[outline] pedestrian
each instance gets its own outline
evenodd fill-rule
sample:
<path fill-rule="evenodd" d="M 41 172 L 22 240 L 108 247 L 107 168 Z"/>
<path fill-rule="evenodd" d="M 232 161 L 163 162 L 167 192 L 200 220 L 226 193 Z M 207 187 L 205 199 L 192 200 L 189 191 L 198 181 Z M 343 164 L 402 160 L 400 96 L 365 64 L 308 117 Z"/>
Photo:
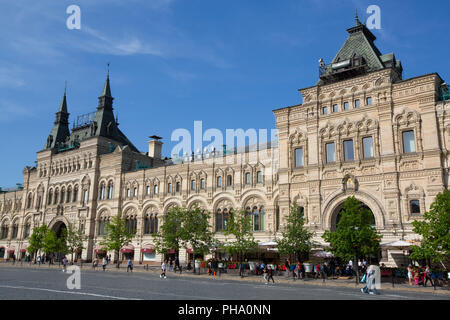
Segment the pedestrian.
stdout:
<path fill-rule="evenodd" d="M 104 257 L 102 260 L 102 268 L 104 272 L 106 269 L 106 268 L 108 261 L 108 257 Z"/>
<path fill-rule="evenodd" d="M 371 265 L 368 270 L 367 273 L 366 282 L 366 286 L 363 288 L 361 288 L 361 292 L 363 293 L 367 293 L 373 295 L 373 294 L 378 295 L 379 293 L 376 288 L 375 278 L 376 274 L 376 271 L 373 265 Z"/>
<path fill-rule="evenodd" d="M 161 266 L 162 274 L 161 272 L 160 278 L 162 278 L 166 279 L 166 270 L 167 266 L 165 261 L 164 260 Z"/>
<path fill-rule="evenodd" d="M 411 264 L 410 263 L 407 269 L 408 273 L 408 275 L 409 285 L 411 286 L 413 285 L 412 280 L 413 282 L 413 269 Z"/>
<path fill-rule="evenodd" d="M 319 263 L 317 265 L 316 263 L 316 268 L 315 279 L 319 278 L 319 277 L 321 273 L 321 267 Z"/>
<path fill-rule="evenodd" d="M 39 267 L 41 263 L 41 259 L 40 255 L 37 255 L 37 259 L 36 257 L 37 262 L 39 265 Z"/>
<path fill-rule="evenodd" d="M 424 286 L 425 288 L 429 280 L 431 284 L 432 287 L 434 285 L 432 279 L 432 275 L 430 267 L 427 264 L 425 271 L 425 276 L 424 274 L 425 279 L 424 282 Z"/>
<path fill-rule="evenodd" d="M 289 259 L 286 259 L 285 262 L 286 275 L 286 279 L 290 278 L 289 277 L 290 271 L 290 263 Z"/>
<path fill-rule="evenodd" d="M 133 272 L 133 266 L 131 258 L 128 259 L 127 268 L 127 273 L 130 269 L 130 272 Z"/>
<path fill-rule="evenodd" d="M 274 284 L 273 271 L 273 270 L 271 266 L 269 264 L 268 273 L 267 284 L 268 282 L 269 284 L 270 278 Z"/>
<path fill-rule="evenodd" d="M 302 265 L 300 261 L 299 260 L 296 267 L 297 279 L 302 279 Z"/>
<path fill-rule="evenodd" d="M 66 272 L 67 260 L 67 259 L 64 255 L 64 258 L 62 260 L 63 268 L 63 272 Z"/>
<path fill-rule="evenodd" d="M 268 284 L 268 276 L 269 278 L 268 273 L 268 267 L 266 266 L 263 271 L 263 279 L 264 279 L 266 284 Z"/>
<path fill-rule="evenodd" d="M 169 271 L 173 271 L 173 261 L 171 257 L 169 260 Z"/>
<path fill-rule="evenodd" d="M 179 259 L 177 256 L 175 260 L 175 266 L 174 271 L 175 273 L 177 269 L 180 269 Z"/>
<path fill-rule="evenodd" d="M 242 262 L 240 265 L 240 275 L 242 279 L 244 277 L 245 267 L 245 263 Z"/>

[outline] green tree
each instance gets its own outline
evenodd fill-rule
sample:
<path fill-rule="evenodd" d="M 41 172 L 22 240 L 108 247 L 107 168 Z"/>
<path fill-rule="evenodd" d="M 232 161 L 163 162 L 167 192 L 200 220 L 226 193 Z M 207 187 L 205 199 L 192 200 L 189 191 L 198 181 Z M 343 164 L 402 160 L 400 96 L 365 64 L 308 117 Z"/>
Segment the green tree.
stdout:
<path fill-rule="evenodd" d="M 107 250 L 112 250 L 115 252 L 117 259 L 117 268 L 119 268 L 119 252 L 122 247 L 127 245 L 131 242 L 133 237 L 135 233 L 129 231 L 127 225 L 126 218 L 122 218 L 119 211 L 118 214 L 112 218 L 110 222 L 105 226 L 106 230 L 106 235 L 104 236 L 104 240 L 100 242 L 100 245 L 105 246 Z"/>
<path fill-rule="evenodd" d="M 428 263 L 432 262 L 434 263 L 439 262 L 445 267 L 442 261 L 446 261 L 450 256 L 450 190 L 445 190 L 444 192 L 437 195 L 435 200 L 431 206 L 429 211 L 425 213 L 423 221 L 415 221 L 412 223 L 414 232 L 422 236 L 422 241 L 420 246 L 412 246 L 411 251 L 410 258 L 414 260 L 427 260 Z"/>
<path fill-rule="evenodd" d="M 313 244 L 312 240 L 311 240 L 314 234 L 308 230 L 304 226 L 305 220 L 303 215 L 304 213 L 301 207 L 298 206 L 296 202 L 291 205 L 289 216 L 287 217 L 287 221 L 286 230 L 282 234 L 282 238 L 277 241 L 279 254 L 295 255 L 295 256 L 299 262 L 302 256 L 309 254 L 310 251 Z"/>
<path fill-rule="evenodd" d="M 209 226 L 210 213 L 201 209 L 197 205 L 191 210 L 186 210 L 188 209 L 181 210 L 182 214 L 181 239 L 183 244 L 186 249 L 190 246 L 193 250 L 194 260 L 195 258 L 195 254 L 200 254 L 204 255 L 209 252 L 214 240 L 214 235 Z M 195 260 L 194 262 L 194 274 L 195 272 Z"/>
<path fill-rule="evenodd" d="M 40 254 L 40 252 L 44 247 L 44 243 L 43 241 L 45 237 L 49 230 L 47 226 L 44 223 L 42 226 L 34 228 L 29 240 L 29 244 L 27 250 L 31 255 L 35 256 L 36 253 Z"/>
<path fill-rule="evenodd" d="M 73 263 L 73 254 L 79 250 L 84 250 L 83 243 L 86 238 L 83 231 L 80 229 L 75 227 L 74 223 L 69 223 L 67 227 L 65 238 L 67 246 L 67 252 L 71 254 L 71 260 Z"/>
<path fill-rule="evenodd" d="M 64 248 L 61 239 L 57 238 L 54 231 L 49 229 L 45 234 L 45 235 L 43 239 L 43 251 L 47 254 L 49 254 L 52 258 L 53 259 L 55 253 L 60 252 L 65 249 Z"/>
<path fill-rule="evenodd" d="M 183 236 L 184 232 L 182 228 L 182 224 L 184 219 L 184 209 L 177 206 L 170 208 L 167 214 L 164 218 L 163 222 L 159 229 L 159 232 L 152 235 L 155 244 L 155 248 L 158 253 L 165 254 L 170 250 L 175 250 L 177 257 L 180 248 L 183 242 Z"/>
<path fill-rule="evenodd" d="M 258 245 L 253 236 L 253 230 L 251 222 L 251 216 L 243 210 L 239 210 L 231 214 L 230 218 L 227 225 L 224 233 L 226 237 L 226 243 L 222 247 L 225 251 L 231 254 L 238 254 L 239 263 L 241 264 L 245 254 L 251 250 L 256 248 Z M 232 241 L 227 237 L 232 236 Z"/>
<path fill-rule="evenodd" d="M 340 220 L 335 231 L 325 231 L 322 237 L 326 241 L 331 245 L 330 251 L 336 256 L 346 261 L 353 260 L 357 276 L 355 281 L 359 283 L 359 272 L 357 263 L 359 258 L 365 258 L 369 255 L 378 255 L 380 247 L 381 236 L 371 224 L 373 217 L 372 212 L 368 209 L 359 201 L 354 197 L 350 197 L 344 202 Z"/>

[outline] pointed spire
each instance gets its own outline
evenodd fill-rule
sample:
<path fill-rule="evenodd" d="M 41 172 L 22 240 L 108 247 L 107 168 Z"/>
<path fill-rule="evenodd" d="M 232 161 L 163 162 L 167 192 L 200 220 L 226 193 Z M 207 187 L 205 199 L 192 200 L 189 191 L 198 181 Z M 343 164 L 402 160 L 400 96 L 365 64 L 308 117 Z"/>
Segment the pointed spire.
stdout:
<path fill-rule="evenodd" d="M 356 26 L 360 26 L 361 24 L 360 20 L 359 20 L 357 8 L 355 10 L 355 18 Z"/>
<path fill-rule="evenodd" d="M 112 97 L 111 94 L 110 84 L 109 75 L 109 69 L 110 63 L 108 63 L 107 66 L 108 66 L 107 77 L 101 96 Z"/>
<path fill-rule="evenodd" d="M 67 106 L 66 96 L 67 84 L 67 80 L 65 84 L 64 95 L 62 101 L 60 105 L 60 107 L 58 111 L 59 112 L 64 113 L 68 113 Z"/>

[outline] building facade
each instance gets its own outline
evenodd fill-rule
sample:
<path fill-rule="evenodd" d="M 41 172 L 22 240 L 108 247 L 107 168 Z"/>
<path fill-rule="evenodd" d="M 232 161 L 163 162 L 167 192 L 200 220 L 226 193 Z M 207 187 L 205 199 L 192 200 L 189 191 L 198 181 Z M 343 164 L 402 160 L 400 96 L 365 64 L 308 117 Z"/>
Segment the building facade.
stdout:
<path fill-rule="evenodd" d="M 65 93 L 50 134 L 43 149 L 37 153 L 37 167 L 25 167 L 23 185 L 11 190 L 3 190 L 0 196 L 0 258 L 6 258 L 10 254 L 23 255 L 33 228 L 45 224 L 58 233 L 70 222 L 83 230 L 87 238 L 81 258 L 88 261 L 103 251 L 99 244 L 103 237 L 106 223 L 119 211 L 127 218 L 129 228 L 137 232 L 131 244 L 122 250 L 122 255 L 131 255 L 136 262 L 160 262 L 161 256 L 155 253 L 151 234 L 157 232 L 165 214 L 173 206 L 198 206 L 212 213 L 211 226 L 219 240 L 225 240 L 223 232 L 230 214 L 235 210 L 244 209 L 251 213 L 255 239 L 260 242 L 273 241 L 280 237 L 291 205 L 295 200 L 303 209 L 307 227 L 314 231 L 316 241 L 323 243 L 321 236 L 324 231 L 335 228 L 341 207 L 347 197 L 354 196 L 372 211 L 376 228 L 383 236 L 382 243 L 400 240 L 417 240 L 418 236 L 413 233 L 411 222 L 423 217 L 438 193 L 449 187 L 450 105 L 447 88 L 438 74 L 434 73 L 410 79 L 402 79 L 403 66 L 393 53 L 383 55 L 374 44 L 375 36 L 356 17 L 356 25 L 348 30 L 348 38 L 330 65 L 320 61 L 318 82 L 314 86 L 299 90 L 303 98 L 302 104 L 275 110 L 278 141 L 256 149 L 239 152 L 213 152 L 192 155 L 180 162 L 161 158 L 162 142 L 150 140 L 148 152 L 139 152 L 120 130 L 113 112 L 113 100 L 108 76 L 95 113 L 79 117 L 70 131 Z M 189 259 L 189 251 L 180 251 L 180 261 Z M 390 261 L 392 256 L 383 256 L 384 261 Z"/>

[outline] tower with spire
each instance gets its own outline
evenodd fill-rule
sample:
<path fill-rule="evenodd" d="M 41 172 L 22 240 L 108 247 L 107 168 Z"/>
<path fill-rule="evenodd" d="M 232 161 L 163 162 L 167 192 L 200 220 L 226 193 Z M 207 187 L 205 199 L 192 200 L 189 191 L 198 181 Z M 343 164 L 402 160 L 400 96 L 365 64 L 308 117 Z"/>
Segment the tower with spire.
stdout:
<path fill-rule="evenodd" d="M 69 115 L 67 107 L 66 90 L 65 87 L 63 98 L 61 102 L 60 106 L 56 114 L 54 125 L 47 139 L 46 144 L 44 149 L 52 149 L 63 145 L 70 136 L 69 123 Z"/>

